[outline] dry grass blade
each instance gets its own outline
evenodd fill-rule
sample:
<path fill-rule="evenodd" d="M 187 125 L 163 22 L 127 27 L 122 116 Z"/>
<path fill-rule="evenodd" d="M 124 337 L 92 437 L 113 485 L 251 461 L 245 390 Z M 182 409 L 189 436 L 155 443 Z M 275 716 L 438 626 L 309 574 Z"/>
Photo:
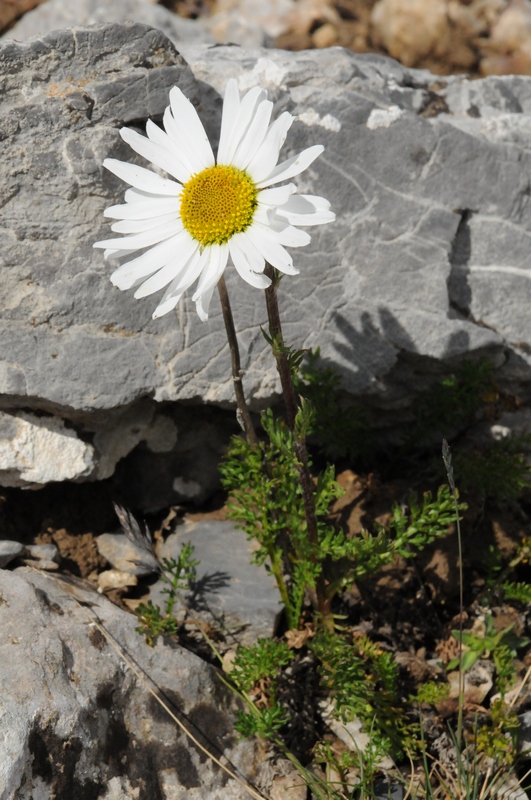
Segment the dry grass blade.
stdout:
<path fill-rule="evenodd" d="M 123 532 L 142 554 L 142 558 L 138 559 L 134 559 L 134 563 L 153 572 L 161 573 L 162 569 L 158 559 L 153 548 L 152 537 L 147 525 L 144 525 L 144 532 L 131 512 L 114 502 L 114 508 L 120 522 Z"/>

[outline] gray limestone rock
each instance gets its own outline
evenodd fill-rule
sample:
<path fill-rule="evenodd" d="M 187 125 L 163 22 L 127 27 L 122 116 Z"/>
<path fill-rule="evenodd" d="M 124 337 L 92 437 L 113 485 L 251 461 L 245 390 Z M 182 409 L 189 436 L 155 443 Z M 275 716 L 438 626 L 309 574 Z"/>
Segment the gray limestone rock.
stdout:
<path fill-rule="evenodd" d="M 200 562 L 196 569 L 197 576 L 190 588 L 175 604 L 175 614 L 200 619 L 222 630 L 230 639 L 233 635 L 239 644 L 252 645 L 258 637 L 272 637 L 281 608 L 278 591 L 274 578 L 262 567 L 250 563 L 255 543 L 248 541 L 245 533 L 235 527 L 233 522 L 215 520 L 187 521 L 178 527 L 157 550 L 160 559 L 167 558 L 177 559 L 183 543 L 190 542 L 194 548 L 193 558 Z M 168 596 L 162 592 L 168 586 L 160 580 L 150 588 L 150 599 L 164 611 Z"/>
<path fill-rule="evenodd" d="M 22 567 L 13 572 L 0 571 L 0 682 L 3 688 L 0 709 L 0 800 L 31 800 L 53 796 L 59 798 L 90 797 L 96 800 L 137 800 L 156 796 L 166 800 L 185 796 L 191 800 L 244 800 L 248 793 L 192 744 L 91 621 L 96 615 L 117 644 L 156 687 L 174 712 L 215 756 L 226 755 L 226 764 L 252 780 L 261 754 L 253 741 L 241 741 L 232 728 L 235 698 L 219 681 L 214 669 L 177 645 L 170 646 L 159 639 L 152 649 L 135 630 L 136 619 L 78 580 L 48 576 Z"/>
<path fill-rule="evenodd" d="M 320 347 L 325 362 L 341 371 L 344 389 L 374 406 L 383 422 L 410 406 L 419 391 L 462 359 L 486 354 L 498 369 L 498 380 L 517 388 L 524 400 L 530 393 L 531 329 L 528 324 L 531 158 L 527 145 L 531 121 L 531 78 L 510 76 L 470 82 L 458 76 L 440 80 L 426 72 L 408 70 L 388 58 L 357 55 L 339 48 L 299 53 L 179 44 L 191 71 L 163 33 L 135 24 L 98 26 L 58 32 L 33 41 L 0 43 L 3 103 L 0 118 L 3 153 L 0 181 L 3 206 L 0 233 L 2 248 L 0 401 L 6 410 L 33 407 L 61 417 L 86 433 L 110 428 L 112 419 L 140 399 L 233 405 L 229 358 L 220 308 L 215 298 L 208 323 L 200 323 L 187 296 L 174 314 L 152 321 L 153 299 L 137 301 L 109 285 L 110 268 L 91 244 L 110 232 L 102 211 L 122 199 L 125 186 L 101 167 L 105 156 L 131 160 L 133 154 L 117 135 L 121 125 L 140 125 L 149 117 L 160 120 L 171 86 L 177 83 L 196 105 L 215 146 L 219 128 L 222 91 L 229 77 L 236 77 L 242 90 L 258 84 L 269 90 L 277 114 L 286 109 L 297 116 L 284 149 L 286 158 L 311 144 L 323 143 L 327 150 L 297 181 L 302 190 L 328 197 L 338 215 L 337 223 L 313 229 L 311 245 L 295 253 L 301 275 L 282 281 L 280 296 L 286 339 L 296 347 Z M 256 409 L 274 401 L 279 391 L 277 375 L 260 330 L 267 318 L 262 293 L 244 284 L 230 267 L 226 274 L 241 342 L 245 389 Z M 129 445 L 108 433 L 89 478 L 108 476 Z M 179 487 L 190 489 L 190 477 L 183 473 Z"/>

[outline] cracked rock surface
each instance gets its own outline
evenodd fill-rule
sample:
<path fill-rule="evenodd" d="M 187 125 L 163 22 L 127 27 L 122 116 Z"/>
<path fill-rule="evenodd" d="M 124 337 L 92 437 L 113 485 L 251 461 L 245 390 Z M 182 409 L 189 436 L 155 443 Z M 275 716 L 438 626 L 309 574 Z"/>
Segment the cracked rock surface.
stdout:
<path fill-rule="evenodd" d="M 183 648 L 158 641 L 152 649 L 135 630 L 136 618 L 118 608 L 81 581 L 53 578 L 23 567 L 11 572 L 0 569 L 0 667 L 3 694 L 0 712 L 0 800 L 33 800 L 47 796 L 131 800 L 185 797 L 194 800 L 243 800 L 249 794 L 192 744 L 110 645 L 98 628 L 90 622 L 94 614 L 140 669 L 154 681 L 173 711 L 215 756 L 226 755 L 226 763 L 252 779 L 262 755 L 256 742 L 240 740 L 232 727 L 235 699 L 217 678 L 214 669 Z"/>
<path fill-rule="evenodd" d="M 326 145 L 325 153 L 297 180 L 302 191 L 326 196 L 337 213 L 337 223 L 312 229 L 312 245 L 295 252 L 300 275 L 282 281 L 280 297 L 287 341 L 297 347 L 320 347 L 324 359 L 342 372 L 344 389 L 383 410 L 407 406 L 436 374 L 452 368 L 457 360 L 482 354 L 494 360 L 500 380 L 514 384 L 525 398 L 531 375 L 531 327 L 527 324 L 530 295 L 529 268 L 531 173 L 531 78 L 510 75 L 470 82 L 457 76 L 443 81 L 427 72 L 409 70 L 389 59 L 333 48 L 306 53 L 182 44 L 181 55 L 162 33 L 139 24 L 98 26 L 56 32 L 39 39 L 0 43 L 2 164 L 0 171 L 2 214 L 0 229 L 2 268 L 0 338 L 0 401 L 5 410 L 37 409 L 86 426 L 96 413 L 102 427 L 107 413 L 142 398 L 226 405 L 233 402 L 229 357 L 220 309 L 215 297 L 208 323 L 199 322 L 188 296 L 174 313 L 152 322 L 153 299 L 139 300 L 110 286 L 110 267 L 91 243 L 110 235 L 103 208 L 122 200 L 125 185 L 101 167 L 106 156 L 130 160 L 134 155 L 117 134 L 122 125 L 142 126 L 148 116 L 159 121 L 174 83 L 192 99 L 215 145 L 219 128 L 222 92 L 229 77 L 236 77 L 242 90 L 258 84 L 268 89 L 277 114 L 286 109 L 297 116 L 285 146 L 285 158 L 316 142 Z M 227 278 L 241 343 L 246 390 L 256 409 L 274 401 L 280 388 L 260 330 L 267 317 L 262 293 L 244 284 L 229 266 Z M 93 472 L 106 476 L 113 469 L 111 457 Z"/>

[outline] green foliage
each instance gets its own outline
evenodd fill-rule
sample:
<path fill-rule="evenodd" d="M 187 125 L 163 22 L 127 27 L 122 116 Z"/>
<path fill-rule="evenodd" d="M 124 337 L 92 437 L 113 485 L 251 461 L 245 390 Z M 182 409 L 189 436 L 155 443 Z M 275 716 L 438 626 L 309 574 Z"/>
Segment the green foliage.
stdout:
<path fill-rule="evenodd" d="M 410 698 L 413 702 L 417 702 L 423 704 L 427 704 L 436 705 L 449 697 L 450 686 L 448 683 L 432 681 L 428 681 L 418 687 L 416 694 Z"/>
<path fill-rule="evenodd" d="M 341 376 L 335 369 L 319 366 L 320 358 L 320 351 L 318 347 L 315 351 L 306 351 L 307 358 L 303 364 L 299 363 L 299 370 L 293 374 L 295 388 L 301 397 L 310 402 L 314 410 L 314 416 L 308 432 L 313 434 L 313 440 L 326 457 L 334 459 L 341 457 L 355 458 L 360 456 L 366 461 L 374 452 L 374 442 L 370 431 L 366 413 L 361 406 L 352 404 L 345 405 L 344 394 L 341 390 Z"/>
<path fill-rule="evenodd" d="M 268 568 L 274 575 L 287 612 L 289 627 L 298 628 L 306 590 L 314 589 L 327 551 L 309 541 L 307 531 L 302 494 L 298 478 L 297 459 L 294 452 L 292 434 L 282 420 L 275 419 L 270 409 L 262 415 L 262 424 L 269 440 L 255 447 L 236 437 L 232 439 L 227 455 L 220 468 L 223 486 L 230 492 L 228 507 L 230 517 L 238 521 L 249 537 L 257 540 L 259 547 L 253 554 L 253 562 L 263 564 L 269 556 Z M 319 476 L 314 496 L 320 541 L 333 538 L 333 529 L 319 518 L 326 514 L 331 503 L 342 493 L 334 478 L 333 468 L 328 468 Z"/>
<path fill-rule="evenodd" d="M 150 599 L 146 604 L 142 603 L 137 606 L 136 613 L 140 624 L 135 630 L 144 635 L 148 645 L 153 647 L 157 637 L 161 635 L 172 635 L 177 633 L 178 626 L 176 620 L 172 617 L 163 616 L 159 606 L 155 606 Z"/>
<path fill-rule="evenodd" d="M 152 646 L 159 635 L 169 635 L 176 634 L 178 627 L 177 622 L 172 615 L 175 601 L 189 586 L 189 581 L 195 577 L 195 567 L 200 563 L 193 558 L 194 548 L 189 542 L 182 544 L 177 560 L 164 558 L 161 563 L 162 571 L 160 580 L 166 584 L 161 593 L 168 595 L 164 614 L 159 607 L 153 604 L 150 599 L 147 604 L 142 603 L 137 606 L 136 613 L 141 624 L 135 629 L 144 635 L 147 643 Z"/>
<path fill-rule="evenodd" d="M 486 359 L 465 360 L 453 374 L 436 383 L 428 393 L 419 401 L 416 428 L 418 432 L 434 430 L 446 433 L 449 429 L 458 428 L 470 423 L 479 409 L 484 405 L 489 394 L 493 392 L 494 386 L 492 375 L 493 369 L 491 362 Z"/>
<path fill-rule="evenodd" d="M 500 667 L 499 679 L 500 683 L 498 690 L 504 690 L 514 671 L 510 675 L 509 664 L 516 656 L 518 650 L 530 642 L 527 638 L 516 636 L 512 630 L 515 625 L 511 625 L 499 632 L 495 630 L 492 616 L 488 615 L 485 620 L 485 632 L 482 637 L 465 630 L 462 635 L 462 640 L 467 649 L 463 653 L 461 667 L 466 673 L 475 663 L 478 659 L 492 655 L 496 665 Z M 451 660 L 447 666 L 448 671 L 459 667 L 459 657 Z M 460 632 L 456 630 L 452 632 L 454 637 L 459 640 Z"/>
<path fill-rule="evenodd" d="M 239 646 L 230 675 L 230 680 L 236 688 L 248 701 L 249 712 L 238 712 L 238 719 L 235 727 L 242 736 L 259 735 L 265 738 L 271 738 L 286 722 L 288 718 L 284 710 L 276 702 L 276 687 L 281 669 L 290 662 L 292 655 L 285 642 L 262 638 L 252 647 Z M 258 684 L 265 684 L 268 697 L 267 706 L 259 708 L 251 702 L 248 693 Z"/>
<path fill-rule="evenodd" d="M 513 764 L 516 751 L 516 742 L 519 725 L 517 713 L 506 705 L 501 698 L 491 703 L 491 715 L 490 724 L 481 726 L 478 730 L 475 743 L 478 752 L 484 753 L 487 757 L 492 759 L 497 766 L 501 765 L 506 768 Z"/>
<path fill-rule="evenodd" d="M 397 504 L 393 509 L 389 530 L 379 529 L 374 535 L 364 531 L 350 538 L 340 529 L 327 523 L 325 517 L 330 505 L 342 492 L 335 481 L 333 467 L 328 467 L 318 477 L 314 498 L 318 524 L 318 543 L 309 542 L 292 435 L 283 421 L 275 418 L 270 410 L 262 414 L 262 425 L 269 440 L 254 447 L 239 437 L 233 438 L 221 468 L 222 483 L 229 492 L 228 515 L 238 522 L 249 538 L 256 539 L 259 545 L 253 554 L 253 562 L 265 565 L 274 575 L 285 607 L 290 628 L 298 628 L 306 592 L 315 588 L 318 579 L 322 574 L 327 582 L 327 595 L 330 600 L 347 585 L 379 570 L 398 555 L 410 558 L 441 536 L 446 535 L 454 517 L 454 502 L 447 486 L 440 487 L 435 499 L 427 492 L 420 503 L 412 494 L 407 510 Z"/>
<path fill-rule="evenodd" d="M 406 558 L 410 558 L 440 537 L 448 534 L 449 527 L 455 520 L 455 505 L 450 489 L 444 484 L 438 490 L 436 499 L 433 499 L 430 492 L 424 493 L 422 503 L 418 503 L 414 495 L 409 497 L 409 511 L 408 515 L 399 505 L 394 505 L 390 527 L 393 537 L 393 546 L 396 553 Z M 459 511 L 464 511 L 468 507 L 464 504 L 459 504 Z"/>
<path fill-rule="evenodd" d="M 267 332 L 261 327 L 261 331 L 266 341 L 271 347 L 273 356 L 276 358 L 281 354 L 286 356 L 288 366 L 293 377 L 298 374 L 307 351 L 303 349 L 298 350 L 284 343 L 281 335 L 274 336 Z"/>
<path fill-rule="evenodd" d="M 516 601 L 526 604 L 531 603 L 531 585 L 525 582 L 514 582 L 507 579 L 519 564 L 527 564 L 531 559 L 531 541 L 525 536 L 517 547 L 516 552 L 508 564 L 501 553 L 494 545 L 490 545 L 484 560 L 484 568 L 486 573 L 485 580 L 487 595 L 491 595 L 498 589 L 502 591 L 505 600 Z"/>
<path fill-rule="evenodd" d="M 329 540 L 325 537 L 322 542 L 322 546 L 333 561 L 340 561 L 340 576 L 331 574 L 329 588 L 330 592 L 336 592 L 354 582 L 379 571 L 387 564 L 392 563 L 398 554 L 405 558 L 413 558 L 427 546 L 439 538 L 448 534 L 449 527 L 455 520 L 455 504 L 448 486 L 440 486 L 435 500 L 430 492 L 425 492 L 420 503 L 414 494 L 409 495 L 409 506 L 394 504 L 388 529 L 379 527 L 374 535 L 364 530 L 358 535 L 348 539 L 341 531 L 334 531 Z M 464 511 L 467 505 L 461 504 L 459 510 Z"/>
<path fill-rule="evenodd" d="M 520 437 L 509 437 L 500 441 L 494 442 L 480 450 L 464 451 L 457 453 L 455 460 L 463 490 L 485 498 L 496 500 L 505 500 L 519 497 L 525 487 L 530 485 L 531 469 L 524 456 L 523 450 L 524 440 Z"/>
<path fill-rule="evenodd" d="M 240 711 L 237 712 L 237 718 L 234 727 L 240 733 L 242 737 L 247 737 L 257 735 L 266 739 L 273 738 L 280 728 L 281 728 L 288 722 L 288 717 L 280 706 L 276 705 L 270 708 L 256 709 L 256 713 L 252 713 Z"/>
<path fill-rule="evenodd" d="M 397 691 L 398 667 L 391 653 L 386 652 L 366 636 L 350 639 L 321 629 L 311 642 L 310 648 L 320 661 L 320 672 L 322 684 L 327 690 L 334 703 L 336 715 L 345 723 L 357 718 L 363 723 L 366 730 L 370 730 L 372 743 L 396 756 L 415 747 L 415 727 L 407 722 Z"/>
<path fill-rule="evenodd" d="M 261 680 L 266 679 L 273 683 L 277 677 L 282 667 L 288 664 L 291 659 L 291 652 L 286 642 L 260 638 L 253 647 L 239 647 L 233 665 L 230 677 L 241 691 L 249 692 L 255 684 Z"/>
<path fill-rule="evenodd" d="M 531 584 L 520 582 L 512 582 L 506 581 L 500 585 L 503 590 L 505 600 L 519 601 L 525 604 L 531 603 Z"/>
<path fill-rule="evenodd" d="M 166 615 L 171 616 L 175 600 L 182 592 L 187 590 L 189 585 L 189 581 L 195 578 L 196 572 L 195 568 L 200 563 L 192 557 L 195 549 L 189 542 L 183 543 L 177 560 L 164 558 L 162 561 L 162 568 L 161 581 L 167 585 L 162 591 L 163 594 L 167 594 L 168 598 L 166 608 Z"/>
<path fill-rule="evenodd" d="M 381 774 L 381 763 L 389 754 L 384 745 L 376 740 L 369 730 L 369 741 L 363 750 L 356 749 L 337 752 L 327 740 L 319 742 L 315 749 L 314 758 L 315 763 L 324 765 L 329 774 L 331 769 L 337 777 L 335 782 L 329 780 L 327 784 L 329 792 L 326 796 L 332 800 L 348 797 L 354 800 L 375 800 L 382 797 L 381 792 L 377 792 L 375 781 L 376 777 Z M 353 784 L 353 772 L 356 776 Z"/>

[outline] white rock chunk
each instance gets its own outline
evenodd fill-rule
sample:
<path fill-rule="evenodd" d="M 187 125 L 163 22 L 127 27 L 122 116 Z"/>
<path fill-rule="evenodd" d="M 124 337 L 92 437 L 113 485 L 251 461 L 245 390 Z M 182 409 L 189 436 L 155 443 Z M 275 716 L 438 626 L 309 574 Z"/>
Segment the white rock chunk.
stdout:
<path fill-rule="evenodd" d="M 56 417 L 40 416 L 25 412 L 9 413 L 0 411 L 0 486 L 22 487 L 43 485 L 52 482 L 78 479 L 88 475 L 94 469 L 94 451 L 91 445 L 79 439 L 75 431 L 66 427 L 64 421 Z"/>

